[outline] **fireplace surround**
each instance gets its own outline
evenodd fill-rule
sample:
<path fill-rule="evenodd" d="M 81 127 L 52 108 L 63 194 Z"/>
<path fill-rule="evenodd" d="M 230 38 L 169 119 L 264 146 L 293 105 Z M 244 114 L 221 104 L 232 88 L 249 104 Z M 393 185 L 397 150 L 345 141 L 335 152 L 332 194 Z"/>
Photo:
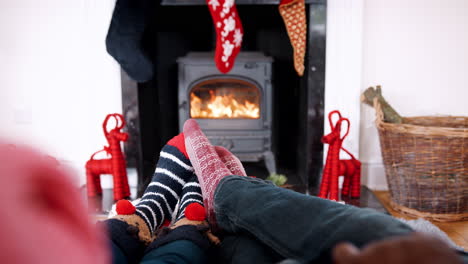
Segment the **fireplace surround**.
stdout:
<path fill-rule="evenodd" d="M 323 133 L 324 115 L 323 111 L 325 74 L 326 12 L 326 0 L 306 0 L 307 24 L 307 48 L 304 77 L 298 77 L 293 68 L 292 50 L 284 24 L 277 7 L 279 0 L 236 0 L 238 9 L 244 28 L 245 34 L 241 52 L 258 52 L 274 61 L 271 65 L 271 126 L 270 148 L 274 158 L 277 172 L 287 174 L 289 182 L 313 193 L 318 185 L 323 161 L 321 137 Z M 122 89 L 123 109 L 131 139 L 125 145 L 125 151 L 129 167 L 136 167 L 138 172 L 138 193 L 141 194 L 150 180 L 161 148 L 168 140 L 180 131 L 179 108 L 179 67 L 177 58 L 186 57 L 189 52 L 211 52 L 215 50 L 216 36 L 210 14 L 204 0 L 164 0 L 155 6 L 153 23 L 148 29 L 143 44 L 155 62 L 154 80 L 144 83 L 137 83 L 131 80 L 122 71 Z M 249 174 L 249 166 L 266 167 L 262 162 L 246 162 L 246 169 Z M 263 170 L 252 174 L 258 177 L 264 178 Z M 218 144 L 229 146 L 231 142 L 225 141 Z"/>

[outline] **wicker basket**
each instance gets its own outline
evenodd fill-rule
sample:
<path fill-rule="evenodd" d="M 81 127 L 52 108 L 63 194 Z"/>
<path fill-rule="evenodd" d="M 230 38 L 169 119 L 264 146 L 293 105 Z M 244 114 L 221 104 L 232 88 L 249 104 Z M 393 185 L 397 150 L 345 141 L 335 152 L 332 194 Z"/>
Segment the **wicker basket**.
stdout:
<path fill-rule="evenodd" d="M 377 100 L 375 100 L 374 105 L 377 115 L 376 124 L 379 135 L 381 148 L 391 199 L 390 203 L 393 209 L 412 216 L 421 217 L 443 222 L 464 220 L 468 219 L 468 117 L 443 116 L 431 117 L 427 116 L 419 117 L 403 118 L 403 124 L 387 123 L 383 121 L 383 113 Z"/>

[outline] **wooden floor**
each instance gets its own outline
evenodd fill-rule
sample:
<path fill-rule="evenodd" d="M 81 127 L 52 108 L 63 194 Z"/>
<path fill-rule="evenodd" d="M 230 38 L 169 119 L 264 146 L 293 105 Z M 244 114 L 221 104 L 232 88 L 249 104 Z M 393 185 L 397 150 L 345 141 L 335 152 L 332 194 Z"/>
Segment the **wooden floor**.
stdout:
<path fill-rule="evenodd" d="M 443 231 L 458 245 L 464 248 L 465 251 L 468 251 L 468 221 L 452 222 L 440 222 L 430 221 L 435 225 Z M 389 212 L 394 216 L 399 218 L 410 219 L 415 219 L 414 217 L 410 217 L 406 215 L 400 213 L 392 209 L 389 204 L 390 198 L 388 191 L 374 191 L 374 193 L 377 197 L 382 203 Z"/>

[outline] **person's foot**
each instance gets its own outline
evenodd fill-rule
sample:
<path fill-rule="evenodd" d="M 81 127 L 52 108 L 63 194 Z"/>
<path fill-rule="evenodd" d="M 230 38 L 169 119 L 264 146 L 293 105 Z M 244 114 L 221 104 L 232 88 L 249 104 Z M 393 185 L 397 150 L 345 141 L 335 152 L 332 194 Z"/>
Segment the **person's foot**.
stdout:
<path fill-rule="evenodd" d="M 190 178 L 194 176 L 193 169 L 185 149 L 185 142 L 183 132 L 173 138 L 162 148 L 155 172 L 151 181 L 144 193 L 140 201 L 136 204 L 134 208 L 121 200 L 117 204 L 117 211 L 118 215 L 114 217 L 136 227 L 140 230 L 140 239 L 147 243 L 152 241 L 154 238 L 155 231 L 159 229 L 163 223 L 168 222 L 172 219 L 173 213 L 182 193 L 182 189 Z"/>
<path fill-rule="evenodd" d="M 228 150 L 226 148 L 219 146 L 215 146 L 215 149 L 217 153 L 221 160 L 231 172 L 232 175 L 243 176 L 247 176 L 247 175 L 243 166 L 240 160 Z"/>
<path fill-rule="evenodd" d="M 178 227 L 189 226 L 196 226 L 196 229 L 204 233 L 209 240 L 217 246 L 220 242 L 219 238 L 212 233 L 209 225 L 206 219 L 206 214 L 204 206 L 196 202 L 190 204 L 184 208 L 184 212 L 181 218 L 177 220 L 174 224 L 169 227 L 169 229 L 177 229 Z"/>
<path fill-rule="evenodd" d="M 187 206 L 193 203 L 197 203 L 204 207 L 202 193 L 198 179 L 195 173 L 187 182 L 184 186 L 182 190 L 181 198 L 176 219 L 179 220 L 185 216 L 185 210 Z M 219 146 L 214 146 L 216 152 L 222 161 L 230 171 L 232 175 L 246 176 L 246 173 L 242 164 L 238 158 L 229 151 L 223 147 Z"/>
<path fill-rule="evenodd" d="M 159 161 L 156 166 L 156 169 L 151 182 L 145 191 L 140 201 L 136 206 L 136 214 L 142 218 L 148 226 L 152 233 L 160 227 L 164 220 L 171 220 L 176 206 L 182 192 L 182 188 L 193 175 L 193 168 L 186 152 L 184 134 L 182 133 L 172 139 L 161 149 Z"/>
<path fill-rule="evenodd" d="M 190 205 L 195 203 L 204 206 L 203 203 L 203 198 L 201 189 L 196 175 L 194 174 L 187 182 L 183 187 L 181 197 L 179 204 L 178 212 L 176 217 L 177 221 L 185 217 L 186 217 L 185 212 L 187 207 Z"/>
<path fill-rule="evenodd" d="M 204 203 L 207 213 L 208 220 L 211 224 L 215 224 L 214 205 L 214 192 L 220 180 L 226 176 L 231 175 L 231 172 L 221 160 L 216 151 L 204 134 L 197 123 L 194 119 L 190 119 L 185 122 L 183 130 L 185 137 L 185 144 L 187 152 L 200 184 L 202 192 Z"/>

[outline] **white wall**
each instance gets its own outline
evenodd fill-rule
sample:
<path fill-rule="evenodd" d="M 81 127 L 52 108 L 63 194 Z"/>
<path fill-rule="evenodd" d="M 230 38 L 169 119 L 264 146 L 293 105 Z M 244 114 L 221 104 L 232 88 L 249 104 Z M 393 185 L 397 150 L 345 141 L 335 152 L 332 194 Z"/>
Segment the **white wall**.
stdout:
<path fill-rule="evenodd" d="M 107 53 L 105 47 L 105 39 L 115 0 L 17 0 L 0 2 L 0 136 L 34 145 L 76 169 L 79 181 L 83 183 L 85 179 L 83 166 L 92 153 L 102 148 L 106 143 L 101 128 L 102 121 L 107 113 L 122 112 L 121 100 L 120 74 L 118 65 Z"/>
<path fill-rule="evenodd" d="M 365 0 L 363 16 L 363 61 L 361 90 L 377 84 L 381 84 L 386 98 L 402 116 L 447 114 L 468 116 L 468 0 Z M 364 183 L 376 189 L 382 189 L 386 188 L 377 132 L 374 123 L 374 110 L 366 106 L 361 106 L 361 116 L 360 157 L 364 164 Z"/>
<path fill-rule="evenodd" d="M 343 146 L 357 157 L 359 156 L 360 103 L 359 99 L 362 82 L 362 20 L 363 4 L 364 0 L 328 0 L 327 5 L 327 35 L 326 58 L 325 99 L 325 118 L 324 123 L 325 135 L 331 132 L 327 114 L 334 110 L 339 110 L 342 115 L 350 120 L 350 127 L 348 136 L 344 140 Z M 343 159 L 349 159 L 350 157 L 342 152 L 341 154 Z M 347 127 L 343 124 L 342 135 L 346 132 Z M 327 153 L 328 145 L 324 145 L 324 153 Z M 334 119 L 336 124 L 336 115 Z"/>
<path fill-rule="evenodd" d="M 385 97 L 403 116 L 428 115 L 461 115 L 468 116 L 468 105 L 465 101 L 468 97 L 468 1 L 459 0 L 327 0 L 327 40 L 325 98 L 325 114 L 337 108 L 352 121 L 350 135 L 344 142 L 344 146 L 359 157 L 363 164 L 362 183 L 373 189 L 387 189 L 377 131 L 374 124 L 375 110 L 359 103 L 359 96 L 368 86 L 382 85 Z M 328 121 L 324 120 L 326 134 L 330 131 Z"/>
<path fill-rule="evenodd" d="M 334 110 L 339 110 L 342 116 L 349 119 L 350 123 L 348 136 L 344 139 L 343 146 L 357 158 L 359 158 L 360 112 L 360 104 L 359 99 L 362 82 L 362 42 L 363 4 L 364 0 L 327 0 L 327 31 L 326 54 L 326 66 L 324 112 L 325 114 L 324 126 L 325 134 L 329 134 L 331 130 L 328 118 L 328 114 Z M 329 145 L 325 143 L 323 160 L 325 165 Z M 340 159 L 350 159 L 349 155 L 342 151 Z M 346 134 L 347 126 L 343 124 L 342 131 L 342 135 Z M 335 125 L 338 118 L 335 114 L 333 118 Z M 340 183 L 344 180 L 340 177 Z"/>

